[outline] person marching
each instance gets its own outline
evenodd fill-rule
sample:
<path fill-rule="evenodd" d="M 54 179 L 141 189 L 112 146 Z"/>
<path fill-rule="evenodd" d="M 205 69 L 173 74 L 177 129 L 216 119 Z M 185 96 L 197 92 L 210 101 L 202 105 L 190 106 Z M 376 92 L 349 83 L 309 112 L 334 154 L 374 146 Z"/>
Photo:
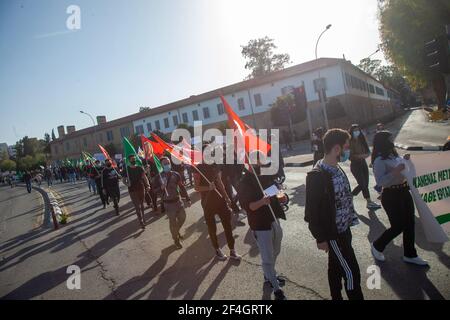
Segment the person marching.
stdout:
<path fill-rule="evenodd" d="M 94 195 L 97 191 L 104 208 L 106 208 L 106 203 L 107 205 L 108 201 L 107 197 L 104 192 L 102 192 L 103 188 L 102 187 L 102 172 L 103 168 L 99 160 L 96 160 L 93 165 L 91 161 L 90 160 L 91 164 L 87 170 L 88 177 L 89 181 L 92 181 L 91 184 L 94 191 Z"/>
<path fill-rule="evenodd" d="M 261 190 L 253 172 L 246 171 L 242 179 L 238 188 L 238 193 L 239 201 L 246 211 L 249 225 L 256 241 L 260 252 L 264 277 L 265 281 L 270 283 L 274 291 L 275 300 L 285 300 L 286 298 L 280 287 L 285 281 L 277 275 L 275 268 L 276 261 L 281 249 L 281 245 L 283 234 L 279 219 L 287 220 L 285 214 L 280 205 L 279 199 L 275 196 L 266 196 Z M 248 157 L 255 162 L 253 168 L 264 190 L 276 184 L 275 183 L 276 175 L 261 175 L 261 167 L 265 160 L 264 154 L 258 151 L 254 151 Z M 271 206 L 276 218 L 276 222 L 273 216 L 270 208 Z"/>
<path fill-rule="evenodd" d="M 226 192 L 221 179 L 221 172 L 219 166 L 214 164 L 199 163 L 196 168 L 203 174 L 194 173 L 195 190 L 201 193 L 201 204 L 203 209 L 205 221 L 207 225 L 211 242 L 216 254 L 216 258 L 220 260 L 226 260 L 227 256 L 220 249 L 217 236 L 217 230 L 215 217 L 216 213 L 220 218 L 230 251 L 230 258 L 238 260 L 242 258 L 237 253 L 235 249 L 235 240 L 233 236 L 231 222 L 232 213 L 230 208 L 231 206 L 231 201 Z M 202 150 L 204 151 L 208 144 L 204 144 Z"/>
<path fill-rule="evenodd" d="M 349 300 L 360 300 L 364 299 L 360 284 L 361 278 L 359 266 L 352 245 L 352 235 L 350 227 L 359 223 L 354 207 L 350 184 L 346 175 L 338 164 L 339 160 L 344 163 L 350 156 L 349 144 L 350 136 L 347 131 L 340 129 L 332 129 L 327 131 L 324 137 L 324 158 L 307 174 L 306 183 L 306 192 L 305 215 L 304 220 L 308 223 L 310 232 L 315 239 L 319 250 L 324 250 L 328 255 L 328 279 L 332 300 L 342 300 L 342 277 L 345 282 L 345 289 Z"/>
<path fill-rule="evenodd" d="M 350 167 L 351 171 L 357 182 L 358 186 L 353 189 L 352 194 L 353 196 L 357 196 L 362 190 L 363 195 L 366 200 L 367 204 L 366 205 L 367 209 L 372 210 L 380 209 L 382 207 L 380 205 L 372 201 L 370 196 L 369 189 L 369 170 L 367 165 L 366 158 L 370 156 L 370 150 L 367 141 L 358 124 L 353 124 L 349 130 L 351 136 L 350 145 L 350 160 L 351 162 Z"/>
<path fill-rule="evenodd" d="M 185 209 L 179 195 L 184 198 L 186 206 L 187 207 L 191 206 L 191 201 L 188 195 L 180 174 L 172 169 L 170 158 L 164 157 L 160 159 L 163 170 L 159 177 L 156 177 L 154 185 L 156 192 L 160 191 L 162 195 L 162 201 L 164 202 L 167 216 L 169 220 L 170 231 L 175 245 L 178 249 L 182 248 L 180 230 L 186 219 L 186 214 Z"/>
<path fill-rule="evenodd" d="M 136 156 L 133 154 L 129 154 L 128 159 L 130 166 L 125 164 L 126 168 L 125 173 L 126 178 L 127 176 L 127 184 L 130 197 L 133 203 L 136 210 L 138 221 L 142 229 L 145 229 L 144 212 L 144 205 L 145 195 L 147 191 L 150 187 L 149 182 L 145 173 L 144 169 L 140 166 L 136 166 Z"/>
<path fill-rule="evenodd" d="M 404 251 L 403 262 L 414 264 L 421 266 L 428 266 L 428 262 L 418 257 L 415 247 L 415 226 L 414 203 L 405 177 L 401 172 L 406 168 L 402 158 L 398 154 L 394 146 L 392 134 L 388 131 L 381 131 L 376 134 L 374 138 L 374 147 L 372 157 L 373 169 L 377 185 L 382 187 L 381 201 L 383 206 L 390 221 L 391 227 L 383 232 L 381 236 L 371 244 L 371 252 L 375 259 L 379 261 L 386 261 L 383 252 L 388 244 L 401 233 L 403 233 L 403 243 Z M 404 159 L 409 160 L 411 155 L 405 154 Z"/>
<path fill-rule="evenodd" d="M 312 146 L 313 154 L 313 167 L 315 166 L 318 161 L 324 157 L 324 153 L 323 140 L 322 142 L 324 132 L 322 127 L 318 127 L 312 135 L 311 148 Z"/>
<path fill-rule="evenodd" d="M 104 192 L 99 192 L 101 198 L 103 194 L 104 206 L 105 209 L 105 201 L 108 205 L 110 198 L 113 202 L 113 206 L 115 210 L 117 215 L 119 215 L 119 208 L 120 194 L 119 181 L 122 177 L 112 165 L 111 159 L 105 159 L 105 166 L 101 172 L 101 181 L 100 190 Z"/>

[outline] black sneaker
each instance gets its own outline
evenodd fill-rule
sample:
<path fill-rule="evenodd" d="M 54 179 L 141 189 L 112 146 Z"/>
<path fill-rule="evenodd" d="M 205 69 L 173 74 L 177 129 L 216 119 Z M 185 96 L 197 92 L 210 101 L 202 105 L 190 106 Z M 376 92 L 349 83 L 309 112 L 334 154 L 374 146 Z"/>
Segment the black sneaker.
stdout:
<path fill-rule="evenodd" d="M 285 296 L 283 291 L 280 289 L 274 292 L 275 300 L 287 300 L 286 296 Z"/>
<path fill-rule="evenodd" d="M 285 286 L 285 279 L 284 279 L 279 276 L 277 276 L 278 283 L 280 287 L 281 287 Z M 272 289 L 273 287 L 270 281 L 264 276 L 264 282 L 269 284 L 271 287 Z"/>
<path fill-rule="evenodd" d="M 175 240 L 174 239 L 174 243 L 177 249 L 179 249 L 183 248 L 182 244 L 180 243 L 179 239 Z"/>

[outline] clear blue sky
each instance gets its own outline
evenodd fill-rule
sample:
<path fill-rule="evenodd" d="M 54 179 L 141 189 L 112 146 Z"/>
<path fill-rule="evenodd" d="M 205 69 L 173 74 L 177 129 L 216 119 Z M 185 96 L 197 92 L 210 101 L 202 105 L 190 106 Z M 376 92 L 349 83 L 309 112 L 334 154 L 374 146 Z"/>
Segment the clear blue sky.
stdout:
<path fill-rule="evenodd" d="M 348 0 L 344 1 L 326 0 L 166 0 L 162 1 L 140 0 L 84 0 L 0 0 L 0 114 L 2 121 L 0 128 L 0 142 L 11 144 L 26 135 L 39 138 L 59 125 L 75 125 L 78 130 L 90 126 L 92 120 L 78 112 L 82 109 L 94 115 L 105 115 L 110 120 L 136 112 L 139 106 L 154 107 L 240 81 L 248 74 L 239 48 L 250 40 L 267 35 L 275 40 L 279 52 L 289 53 L 294 64 L 314 59 L 315 40 L 328 23 L 334 24 L 319 43 L 319 57 L 340 57 L 344 55 L 354 63 L 374 52 L 379 42 L 376 15 L 376 0 Z M 81 10 L 81 29 L 76 31 L 66 29 L 67 7 L 72 4 L 78 5 Z M 373 58 L 383 58 L 381 52 Z"/>

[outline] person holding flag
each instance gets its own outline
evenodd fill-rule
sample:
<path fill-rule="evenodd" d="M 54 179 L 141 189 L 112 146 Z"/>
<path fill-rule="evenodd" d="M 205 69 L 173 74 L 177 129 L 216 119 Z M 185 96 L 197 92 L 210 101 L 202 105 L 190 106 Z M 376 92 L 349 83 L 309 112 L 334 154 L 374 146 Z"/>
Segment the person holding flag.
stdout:
<path fill-rule="evenodd" d="M 160 179 L 155 179 L 155 190 L 156 192 L 160 191 L 162 195 L 162 199 L 169 222 L 170 230 L 175 245 L 178 249 L 182 248 L 181 242 L 182 238 L 180 230 L 186 219 L 186 215 L 185 210 L 180 198 L 180 194 L 185 200 L 185 203 L 188 208 L 191 204 L 191 201 L 183 184 L 180 176 L 178 172 L 172 170 L 170 159 L 166 157 L 163 157 L 160 164 L 156 157 L 155 162 L 156 166 L 162 167 L 163 172 L 160 175 Z"/>
<path fill-rule="evenodd" d="M 135 207 L 138 220 L 140 224 L 142 229 L 145 229 L 144 212 L 144 206 L 145 194 L 150 187 L 149 182 L 146 176 L 142 165 L 142 161 L 137 157 L 136 152 L 134 148 L 128 140 L 128 139 L 124 137 L 123 141 L 125 157 L 126 160 L 124 173 L 125 171 L 126 180 L 130 197 Z"/>
<path fill-rule="evenodd" d="M 109 197 L 113 202 L 113 206 L 117 215 L 119 215 L 119 208 L 120 194 L 119 181 L 121 177 L 117 171 L 113 166 L 111 159 L 107 158 L 105 161 L 105 166 L 101 173 L 101 190 L 104 192 L 99 192 L 101 198 L 105 209 L 107 204 L 109 204 Z"/>

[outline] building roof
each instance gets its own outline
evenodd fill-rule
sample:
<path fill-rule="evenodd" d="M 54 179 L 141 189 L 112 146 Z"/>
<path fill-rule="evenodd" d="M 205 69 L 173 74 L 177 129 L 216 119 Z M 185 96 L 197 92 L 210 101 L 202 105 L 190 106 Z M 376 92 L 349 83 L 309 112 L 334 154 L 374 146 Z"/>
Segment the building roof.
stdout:
<path fill-rule="evenodd" d="M 356 68 L 348 60 L 333 58 L 318 58 L 320 59 L 310 61 L 267 74 L 258 78 L 247 80 L 230 85 L 197 95 L 193 95 L 188 98 L 180 100 L 144 111 L 135 113 L 131 115 L 114 120 L 98 125 L 79 130 L 65 136 L 57 139 L 51 142 L 60 142 L 68 138 L 73 138 L 98 131 L 117 126 L 154 115 L 167 112 L 182 107 L 198 103 L 207 100 L 217 98 L 221 94 L 225 95 L 248 89 L 265 84 L 277 81 L 293 76 L 336 65 L 343 63 L 347 63 Z"/>

